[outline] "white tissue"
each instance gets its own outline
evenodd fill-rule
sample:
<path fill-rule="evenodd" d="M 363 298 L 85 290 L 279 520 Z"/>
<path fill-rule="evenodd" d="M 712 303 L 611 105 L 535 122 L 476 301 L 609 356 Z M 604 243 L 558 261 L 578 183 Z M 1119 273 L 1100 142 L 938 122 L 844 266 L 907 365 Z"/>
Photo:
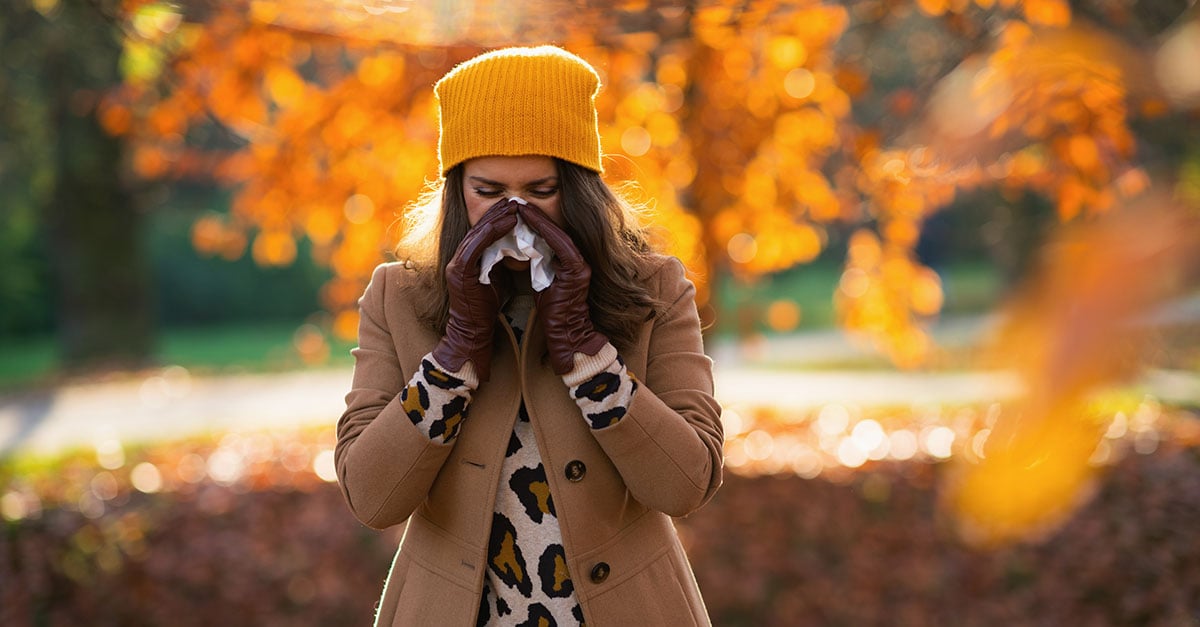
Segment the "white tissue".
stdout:
<path fill-rule="evenodd" d="M 493 267 L 505 257 L 510 257 L 517 260 L 530 262 L 531 284 L 534 290 L 540 292 L 550 285 L 554 278 L 554 271 L 550 264 L 554 255 L 549 245 L 531 229 L 527 226 L 518 214 L 515 228 L 485 249 L 481 259 L 480 283 L 490 284 L 490 273 Z M 518 197 L 509 199 L 524 205 L 529 203 Z"/>

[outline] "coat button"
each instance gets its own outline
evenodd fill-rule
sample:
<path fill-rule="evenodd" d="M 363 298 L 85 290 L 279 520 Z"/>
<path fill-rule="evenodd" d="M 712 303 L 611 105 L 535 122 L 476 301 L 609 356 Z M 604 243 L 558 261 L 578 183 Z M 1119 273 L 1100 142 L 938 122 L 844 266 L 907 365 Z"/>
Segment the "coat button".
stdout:
<path fill-rule="evenodd" d="M 590 578 L 593 583 L 599 584 L 606 580 L 610 573 L 610 566 L 605 562 L 599 562 L 591 569 Z"/>
<path fill-rule="evenodd" d="M 565 475 L 568 480 L 572 482 L 578 482 L 582 480 L 586 474 L 586 466 L 581 460 L 573 460 L 566 465 L 565 470 Z"/>

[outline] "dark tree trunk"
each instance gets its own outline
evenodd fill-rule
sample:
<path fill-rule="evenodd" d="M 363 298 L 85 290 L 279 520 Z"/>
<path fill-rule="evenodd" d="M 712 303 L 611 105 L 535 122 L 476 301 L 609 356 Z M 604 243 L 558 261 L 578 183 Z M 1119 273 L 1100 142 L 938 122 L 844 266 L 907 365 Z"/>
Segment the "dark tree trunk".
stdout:
<path fill-rule="evenodd" d="M 148 362 L 153 349 L 154 319 L 149 276 L 143 245 L 143 216 L 123 175 L 123 143 L 101 129 L 94 106 L 85 106 L 89 96 L 110 89 L 120 81 L 118 66 L 120 55 L 120 34 L 114 24 L 103 17 L 92 4 L 81 0 L 67 0 L 60 5 L 60 13 L 43 26 L 47 35 L 43 71 L 53 147 L 54 184 L 44 209 L 44 226 L 51 257 L 57 300 L 57 326 L 64 365 L 71 370 L 138 367 Z"/>

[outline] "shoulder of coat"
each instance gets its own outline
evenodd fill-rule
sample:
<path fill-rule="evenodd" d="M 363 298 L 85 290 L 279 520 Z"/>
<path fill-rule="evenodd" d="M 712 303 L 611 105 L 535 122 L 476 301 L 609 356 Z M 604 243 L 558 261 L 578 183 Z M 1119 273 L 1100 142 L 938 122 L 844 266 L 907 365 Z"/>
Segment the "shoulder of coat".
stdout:
<path fill-rule="evenodd" d="M 671 291 L 676 284 L 690 283 L 686 269 L 680 260 L 676 256 L 658 253 L 652 253 L 645 258 L 645 264 L 639 273 L 647 280 L 658 284 L 663 291 Z"/>
<path fill-rule="evenodd" d="M 679 264 L 679 260 L 675 257 L 671 255 L 654 252 L 644 256 L 638 274 L 648 279 L 656 278 L 672 265 Z"/>
<path fill-rule="evenodd" d="M 393 288 L 402 289 L 417 289 L 428 286 L 427 274 L 409 262 L 401 261 L 382 263 L 376 269 L 375 273 L 381 273 L 383 278 L 386 282 L 386 286 L 389 290 Z"/>

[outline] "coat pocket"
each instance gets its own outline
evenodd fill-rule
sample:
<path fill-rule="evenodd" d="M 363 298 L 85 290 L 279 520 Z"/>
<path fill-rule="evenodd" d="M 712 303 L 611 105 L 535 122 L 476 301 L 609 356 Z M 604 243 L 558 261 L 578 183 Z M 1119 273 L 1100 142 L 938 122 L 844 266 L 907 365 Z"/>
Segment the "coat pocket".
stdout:
<path fill-rule="evenodd" d="M 586 613 L 588 624 L 600 627 L 616 627 L 626 625 L 673 627 L 684 627 L 708 624 L 699 620 L 687 593 L 681 573 L 677 569 L 670 549 L 666 549 L 636 574 L 605 590 L 588 601 Z M 704 611 L 701 603 L 699 611 Z"/>
<path fill-rule="evenodd" d="M 474 592 L 426 567 L 416 560 L 407 560 L 407 568 L 395 598 L 394 616 L 390 624 L 393 627 L 426 627 L 431 625 L 458 626 L 468 626 L 474 624 L 478 608 L 478 600 Z"/>

